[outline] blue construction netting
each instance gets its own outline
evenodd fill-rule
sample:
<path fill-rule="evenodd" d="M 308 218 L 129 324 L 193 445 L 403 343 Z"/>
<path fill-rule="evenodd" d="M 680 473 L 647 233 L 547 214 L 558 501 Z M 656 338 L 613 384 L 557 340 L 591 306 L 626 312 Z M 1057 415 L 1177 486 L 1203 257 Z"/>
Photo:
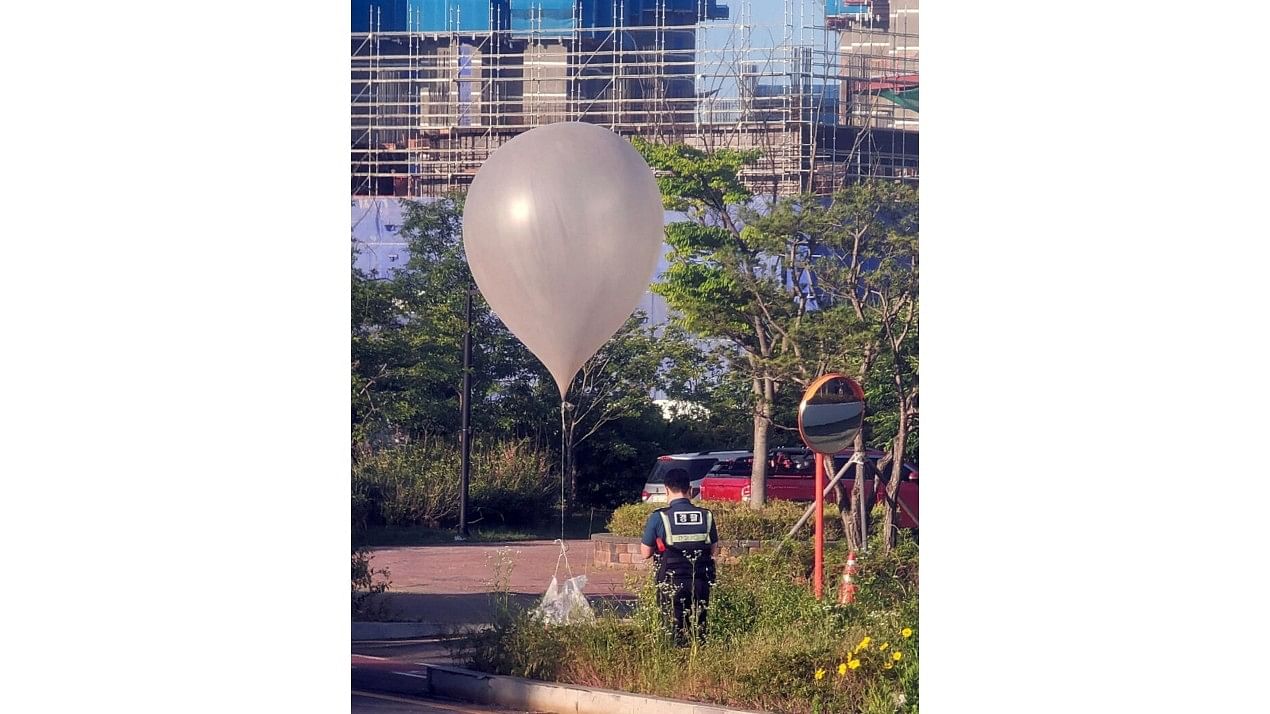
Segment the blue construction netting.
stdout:
<path fill-rule="evenodd" d="M 510 26 L 511 14 L 508 0 L 410 0 L 412 11 L 411 30 L 425 32 L 475 32 L 506 29 Z"/>
<path fill-rule="evenodd" d="M 574 8 L 577 0 L 510 0 L 511 16 L 511 30 L 515 33 L 540 33 L 544 35 L 565 35 L 571 33 L 575 24 Z"/>
<path fill-rule="evenodd" d="M 825 16 L 850 15 L 869 15 L 870 11 L 869 4 L 858 0 L 825 0 Z"/>
<path fill-rule="evenodd" d="M 352 0 L 352 32 L 403 32 L 407 31 L 431 33 L 490 31 L 494 29 L 505 30 L 510 26 L 511 13 L 508 0 Z"/>
<path fill-rule="evenodd" d="M 365 33 L 373 30 L 379 32 L 403 32 L 407 30 L 408 0 L 352 0 L 352 9 L 351 28 L 353 33 Z"/>

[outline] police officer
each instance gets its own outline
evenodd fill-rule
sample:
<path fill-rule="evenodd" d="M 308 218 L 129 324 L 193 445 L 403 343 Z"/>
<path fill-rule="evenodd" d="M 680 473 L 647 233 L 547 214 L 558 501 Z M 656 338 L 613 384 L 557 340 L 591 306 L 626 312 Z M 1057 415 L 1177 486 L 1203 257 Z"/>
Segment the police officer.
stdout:
<path fill-rule="evenodd" d="M 658 602 L 673 634 L 676 646 L 686 646 L 688 630 L 694 631 L 700 641 L 704 641 L 706 625 L 706 608 L 715 574 L 714 559 L 718 551 L 718 537 L 711 511 L 693 505 L 689 499 L 690 481 L 688 472 L 681 468 L 672 468 L 666 473 L 665 484 L 669 502 L 667 506 L 652 513 L 646 523 L 641 541 L 641 553 L 645 559 L 655 555 Z"/>

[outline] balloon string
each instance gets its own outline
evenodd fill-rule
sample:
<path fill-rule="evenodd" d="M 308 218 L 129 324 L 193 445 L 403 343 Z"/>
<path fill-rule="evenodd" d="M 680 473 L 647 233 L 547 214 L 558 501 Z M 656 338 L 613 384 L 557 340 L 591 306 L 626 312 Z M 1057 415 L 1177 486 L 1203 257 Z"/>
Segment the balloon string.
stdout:
<path fill-rule="evenodd" d="M 562 549 L 564 545 L 565 531 L 565 461 L 566 457 L 565 448 L 566 443 L 565 438 L 565 400 L 562 398 L 560 410 L 561 420 L 561 491 L 560 499 L 561 539 Z"/>

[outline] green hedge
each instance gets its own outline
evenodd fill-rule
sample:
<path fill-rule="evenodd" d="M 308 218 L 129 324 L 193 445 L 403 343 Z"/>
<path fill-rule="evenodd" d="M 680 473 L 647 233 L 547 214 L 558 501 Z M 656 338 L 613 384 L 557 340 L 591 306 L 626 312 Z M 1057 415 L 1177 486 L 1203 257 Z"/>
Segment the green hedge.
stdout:
<path fill-rule="evenodd" d="M 805 511 L 807 504 L 775 500 L 770 502 L 761 510 L 754 510 L 747 503 L 728 501 L 700 501 L 700 505 L 712 511 L 721 540 L 778 540 L 784 537 Z M 625 505 L 616 509 L 608 523 L 608 531 L 616 535 L 628 537 L 639 537 L 650 514 L 665 504 L 638 503 Z M 837 505 L 826 503 L 824 516 L 826 539 L 835 540 L 844 535 Z M 812 525 L 809 520 L 802 533 L 811 534 Z"/>

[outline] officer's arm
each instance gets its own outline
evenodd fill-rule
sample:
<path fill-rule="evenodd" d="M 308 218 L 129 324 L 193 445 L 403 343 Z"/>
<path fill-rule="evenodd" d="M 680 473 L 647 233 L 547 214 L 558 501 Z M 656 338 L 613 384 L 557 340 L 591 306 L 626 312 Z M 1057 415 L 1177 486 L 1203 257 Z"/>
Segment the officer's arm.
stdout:
<path fill-rule="evenodd" d="M 660 524 L 660 518 L 655 513 L 650 515 L 649 519 L 646 523 L 641 539 L 640 552 L 642 558 L 646 559 L 652 556 L 653 552 L 653 546 L 656 542 L 657 537 Z"/>

